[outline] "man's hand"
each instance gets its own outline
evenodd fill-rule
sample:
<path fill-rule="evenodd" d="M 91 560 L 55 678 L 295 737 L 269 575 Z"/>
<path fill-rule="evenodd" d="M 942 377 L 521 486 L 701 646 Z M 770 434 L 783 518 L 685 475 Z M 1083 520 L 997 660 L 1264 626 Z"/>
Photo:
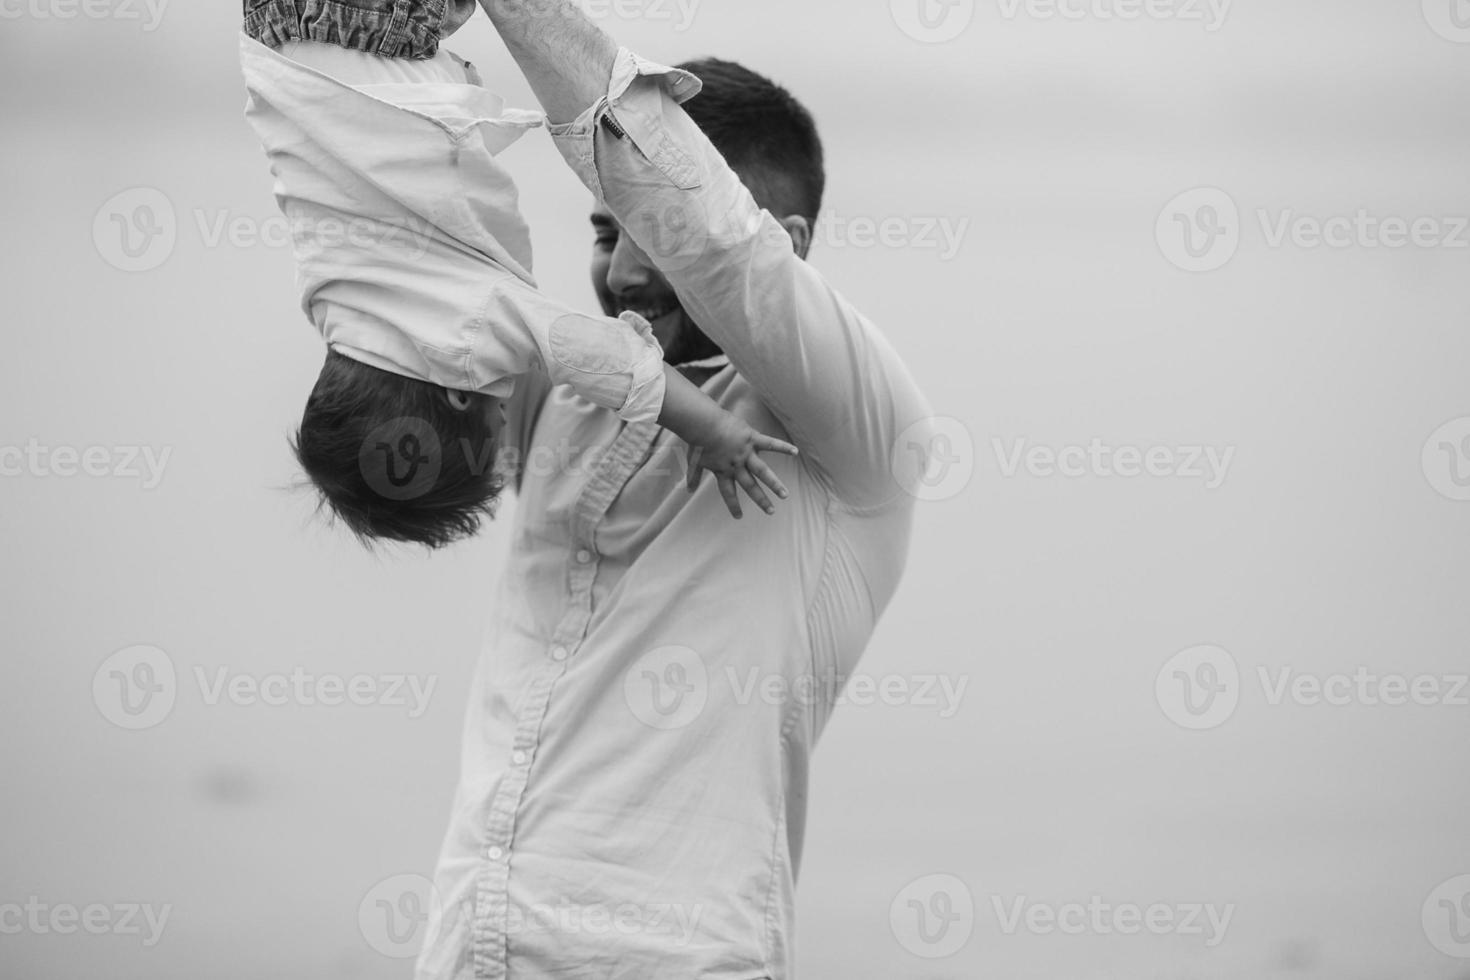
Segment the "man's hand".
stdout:
<path fill-rule="evenodd" d="M 725 412 L 717 430 L 703 445 L 691 445 L 688 457 L 689 473 L 687 488 L 691 493 L 697 490 L 706 469 L 716 475 L 720 491 L 732 516 L 738 520 L 743 517 L 737 486 L 768 515 L 774 514 L 775 508 L 763 488 L 768 488 L 784 501 L 789 497 L 789 491 L 759 454 L 763 452 L 775 452 L 796 456 L 799 450 L 793 445 L 758 432 L 733 414 Z"/>

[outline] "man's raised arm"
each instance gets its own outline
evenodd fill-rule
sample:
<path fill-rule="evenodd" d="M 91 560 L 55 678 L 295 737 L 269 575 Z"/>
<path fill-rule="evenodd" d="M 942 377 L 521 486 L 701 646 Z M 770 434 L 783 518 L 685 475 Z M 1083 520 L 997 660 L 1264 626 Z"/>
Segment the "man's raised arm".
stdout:
<path fill-rule="evenodd" d="M 479 0 L 523 72 L 552 124 L 569 123 L 605 95 L 619 48 L 615 41 L 587 18 L 573 0 Z"/>
<path fill-rule="evenodd" d="M 481 0 L 552 122 L 552 132 L 564 157 L 673 286 L 687 313 L 723 351 L 789 433 L 809 465 L 837 499 L 859 511 L 886 506 L 916 486 L 926 463 L 927 438 L 921 433 L 929 411 L 914 382 L 884 337 L 799 256 L 783 223 L 759 207 L 737 175 L 679 104 L 699 92 L 698 80 L 686 73 L 650 64 L 621 49 L 570 0 Z"/>

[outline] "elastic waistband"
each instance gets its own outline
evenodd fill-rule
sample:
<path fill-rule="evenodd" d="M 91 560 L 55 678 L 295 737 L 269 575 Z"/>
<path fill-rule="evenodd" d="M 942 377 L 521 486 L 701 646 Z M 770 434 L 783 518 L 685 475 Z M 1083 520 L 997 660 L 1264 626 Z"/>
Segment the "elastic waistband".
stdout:
<path fill-rule="evenodd" d="M 274 49 L 290 41 L 315 41 L 385 57 L 421 60 L 434 57 L 442 40 L 449 0 L 246 0 L 243 29 L 248 36 Z"/>

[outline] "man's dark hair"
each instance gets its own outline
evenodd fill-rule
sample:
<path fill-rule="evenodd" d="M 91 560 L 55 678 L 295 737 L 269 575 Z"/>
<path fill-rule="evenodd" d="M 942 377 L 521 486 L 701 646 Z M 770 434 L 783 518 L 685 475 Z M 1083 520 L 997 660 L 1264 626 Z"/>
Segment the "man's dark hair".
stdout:
<path fill-rule="evenodd" d="M 291 447 L 325 506 L 365 544 L 381 540 L 421 544 L 434 550 L 475 534 L 484 519 L 491 516 L 504 483 L 495 468 L 496 454 L 480 395 L 471 395 L 468 410 L 454 408 L 445 389 L 430 383 L 394 374 L 329 351 Z"/>
<path fill-rule="evenodd" d="M 677 66 L 698 76 L 705 85 L 700 93 L 683 107 L 761 203 L 778 216 L 798 215 L 815 224 L 821 208 L 826 182 L 822 144 L 812 114 L 784 88 L 769 79 L 734 62 L 705 57 Z"/>

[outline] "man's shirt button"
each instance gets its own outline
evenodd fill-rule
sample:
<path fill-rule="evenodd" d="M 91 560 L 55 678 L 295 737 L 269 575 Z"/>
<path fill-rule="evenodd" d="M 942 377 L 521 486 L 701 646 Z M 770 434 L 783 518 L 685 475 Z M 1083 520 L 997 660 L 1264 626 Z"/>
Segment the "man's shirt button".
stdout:
<path fill-rule="evenodd" d="M 514 765 L 523 765 L 527 762 L 528 756 L 524 751 L 517 750 L 513 753 L 512 758 Z"/>
<path fill-rule="evenodd" d="M 564 647 L 559 646 L 554 648 L 551 652 L 552 659 L 558 662 L 564 661 L 568 658 L 569 654 L 568 650 Z"/>
<path fill-rule="evenodd" d="M 487 855 L 491 861 L 498 861 L 504 856 L 504 852 L 502 848 L 498 846 L 493 846 L 487 850 Z"/>
<path fill-rule="evenodd" d="M 591 562 L 593 557 L 592 553 L 589 551 L 584 549 L 577 552 L 576 557 L 577 563 L 586 564 Z"/>

